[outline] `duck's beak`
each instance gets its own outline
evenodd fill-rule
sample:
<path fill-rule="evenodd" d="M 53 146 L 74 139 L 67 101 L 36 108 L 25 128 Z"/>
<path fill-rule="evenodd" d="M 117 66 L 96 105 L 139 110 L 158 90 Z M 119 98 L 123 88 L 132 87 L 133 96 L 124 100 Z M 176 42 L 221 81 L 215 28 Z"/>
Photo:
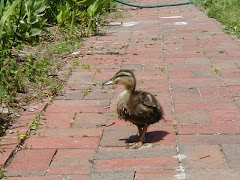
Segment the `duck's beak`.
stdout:
<path fill-rule="evenodd" d="M 111 85 L 111 84 L 115 84 L 115 81 L 112 79 L 111 79 L 107 81 L 102 84 L 102 86 Z"/>

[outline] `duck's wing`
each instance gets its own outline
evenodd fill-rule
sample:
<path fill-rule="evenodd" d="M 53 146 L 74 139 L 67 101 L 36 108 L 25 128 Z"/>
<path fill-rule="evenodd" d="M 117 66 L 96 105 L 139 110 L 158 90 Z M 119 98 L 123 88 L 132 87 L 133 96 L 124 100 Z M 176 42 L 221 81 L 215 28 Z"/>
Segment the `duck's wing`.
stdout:
<path fill-rule="evenodd" d="M 158 103 L 156 99 L 152 94 L 145 92 L 139 92 L 141 93 L 140 98 L 142 104 L 149 107 L 154 107 L 154 109 L 157 105 L 158 107 Z"/>

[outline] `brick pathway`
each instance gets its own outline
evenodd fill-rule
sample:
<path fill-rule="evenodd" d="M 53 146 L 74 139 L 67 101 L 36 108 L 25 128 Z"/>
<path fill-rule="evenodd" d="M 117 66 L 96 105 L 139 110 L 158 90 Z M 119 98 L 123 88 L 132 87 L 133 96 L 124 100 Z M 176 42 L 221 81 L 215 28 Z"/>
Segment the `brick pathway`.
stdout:
<path fill-rule="evenodd" d="M 90 70 L 80 66 L 73 71 L 63 95 L 56 97 L 52 104 L 47 107 L 41 128 L 32 134 L 23 145 L 23 149 L 15 153 L 13 158 L 6 168 L 9 179 L 59 179 L 124 180 L 168 180 L 177 179 L 200 180 L 220 180 L 224 179 L 235 180 L 240 176 L 240 83 L 240 49 L 239 40 L 234 40 L 222 32 L 221 27 L 215 20 L 208 17 L 192 5 L 150 9 L 135 9 L 126 7 L 130 16 L 124 19 L 117 19 L 117 22 L 106 29 L 106 36 L 92 37 L 85 42 L 80 55 L 75 55 L 72 61 L 80 60 L 81 64 L 86 64 L 91 66 Z M 145 145 L 137 150 L 126 149 L 128 138 L 137 133 L 136 127 L 118 119 L 115 111 L 116 105 L 116 99 L 123 87 L 108 87 L 101 89 L 100 84 L 114 75 L 120 68 L 135 69 L 137 80 L 137 88 L 153 93 L 162 105 L 165 111 L 167 121 L 155 124 L 150 127 L 146 136 Z M 6 152 L 10 152 L 14 146 L 14 142 L 7 147 L 2 144 Z M 91 87 L 91 92 L 84 96 L 81 91 Z M 157 4 L 158 0 L 145 1 L 151 4 Z"/>

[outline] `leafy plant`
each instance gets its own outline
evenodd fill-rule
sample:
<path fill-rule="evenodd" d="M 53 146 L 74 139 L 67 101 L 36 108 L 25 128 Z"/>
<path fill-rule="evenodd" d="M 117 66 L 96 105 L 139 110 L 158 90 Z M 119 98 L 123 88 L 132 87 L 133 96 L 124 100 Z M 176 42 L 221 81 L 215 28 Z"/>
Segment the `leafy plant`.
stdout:
<path fill-rule="evenodd" d="M 102 72 L 102 69 L 100 67 L 94 66 L 93 67 L 94 70 L 95 68 L 97 73 Z"/>
<path fill-rule="evenodd" d="M 29 130 L 35 130 L 39 129 L 41 124 L 39 123 L 40 119 L 40 115 L 37 115 L 35 119 L 32 124 L 30 124 L 27 126 L 31 129 Z"/>
<path fill-rule="evenodd" d="M 7 176 L 4 176 L 4 173 L 8 172 L 5 170 L 0 169 L 0 178 L 3 178 Z"/>
<path fill-rule="evenodd" d="M 237 35 L 239 38 L 240 36 L 240 1 L 238 0 L 203 0 L 196 3 L 200 8 L 207 9 L 208 11 L 208 16 L 216 19 L 225 25 L 225 29 L 227 33 L 231 33 Z"/>
<path fill-rule="evenodd" d="M 45 18 L 44 17 L 44 11 L 46 10 L 47 6 L 47 0 L 35 1 L 37 0 L 28 0 L 24 3 L 22 0 L 21 2 L 20 9 L 19 18 L 15 18 L 17 19 L 19 24 L 16 23 L 16 25 L 14 24 L 13 28 L 18 37 L 23 40 L 31 39 L 31 38 L 40 34 L 42 30 L 46 23 L 47 19 Z"/>
<path fill-rule="evenodd" d="M 80 62 L 78 61 L 74 61 L 73 63 L 73 67 L 75 67 L 79 66 Z"/>
<path fill-rule="evenodd" d="M 48 51 L 51 53 L 57 54 L 68 53 L 72 52 L 80 48 L 82 44 L 81 42 L 75 42 L 68 40 L 70 41 L 66 40 L 68 41 L 62 41 L 58 44 L 54 45 L 48 47 Z"/>
<path fill-rule="evenodd" d="M 6 57 L 9 52 L 10 52 L 9 49 L 11 48 L 13 41 L 14 37 L 13 36 L 13 31 L 11 28 L 11 24 L 9 18 L 14 12 L 15 9 L 21 1 L 22 0 L 15 0 L 12 4 L 6 3 L 4 3 L 4 0 L 1 0 L 0 13 L 0 42 L 1 40 L 0 48 L 0 52 L 2 52 L 3 57 Z"/>
<path fill-rule="evenodd" d="M 216 74 L 220 73 L 220 69 L 215 67 L 213 68 L 213 72 L 217 73 Z"/>
<path fill-rule="evenodd" d="M 0 0 L 0 87 L 0 93 L 1 105 L 5 104 L 12 116 L 18 108 L 34 99 L 39 99 L 56 94 L 60 91 L 63 85 L 63 81 L 56 76 L 52 76 L 51 73 L 56 71 L 60 68 L 54 66 L 55 60 L 52 59 L 53 56 L 41 57 L 36 57 L 39 55 L 31 55 L 22 51 L 20 47 L 25 47 L 25 44 L 36 45 L 43 39 L 54 40 L 61 37 L 61 41 L 48 49 L 53 55 L 67 53 L 77 50 L 81 45 L 81 39 L 85 34 L 89 35 L 97 32 L 98 27 L 102 21 L 101 15 L 109 11 L 109 8 L 113 6 L 113 1 L 109 0 L 62 0 L 58 1 L 40 0 Z M 11 121 L 1 117 L 0 126 L 0 134 L 5 131 L 6 124 Z M 83 63 L 82 67 L 90 70 L 91 66 Z M 35 122 L 35 125 L 31 125 L 32 128 L 37 128 L 38 126 Z M 101 71 L 100 68 L 96 68 L 97 73 Z M 58 33 L 62 36 L 51 36 Z M 49 31 L 55 31 L 55 34 Z M 85 92 L 89 93 L 91 89 Z M 74 63 L 75 67 L 78 64 Z"/>
<path fill-rule="evenodd" d="M 88 64 L 82 64 L 81 66 L 85 69 L 86 69 L 90 70 L 91 66 Z"/>
<path fill-rule="evenodd" d="M 90 93 L 88 92 L 92 92 L 92 88 L 88 88 L 82 91 L 84 96 L 86 96 Z"/>

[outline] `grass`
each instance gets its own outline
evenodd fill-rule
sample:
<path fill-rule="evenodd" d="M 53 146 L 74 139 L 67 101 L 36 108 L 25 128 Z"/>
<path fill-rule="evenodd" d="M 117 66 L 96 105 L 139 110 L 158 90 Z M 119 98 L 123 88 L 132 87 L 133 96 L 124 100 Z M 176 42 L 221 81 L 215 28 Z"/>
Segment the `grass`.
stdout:
<path fill-rule="evenodd" d="M 83 95 L 86 96 L 91 92 L 92 92 L 92 88 L 88 88 L 84 90 L 82 90 Z"/>
<path fill-rule="evenodd" d="M 215 67 L 213 69 L 213 73 L 214 71 L 217 75 L 218 74 L 220 73 L 220 69 Z"/>
<path fill-rule="evenodd" d="M 80 62 L 78 61 L 73 61 L 73 67 L 75 68 L 79 66 Z"/>
<path fill-rule="evenodd" d="M 88 64 L 82 64 L 82 66 L 81 64 L 82 68 L 90 70 L 91 68 L 92 67 Z"/>
<path fill-rule="evenodd" d="M 82 43 L 80 42 L 74 42 L 66 41 L 62 41 L 58 44 L 54 45 L 48 47 L 48 51 L 51 53 L 58 54 L 66 53 L 70 53 L 75 51 L 79 49 L 81 47 Z"/>
<path fill-rule="evenodd" d="M 196 3 L 199 8 L 208 11 L 207 13 L 209 17 L 217 19 L 220 22 L 225 26 L 224 29 L 227 33 L 237 35 L 235 36 L 240 37 L 240 1 L 238 0 L 203 0 Z"/>

